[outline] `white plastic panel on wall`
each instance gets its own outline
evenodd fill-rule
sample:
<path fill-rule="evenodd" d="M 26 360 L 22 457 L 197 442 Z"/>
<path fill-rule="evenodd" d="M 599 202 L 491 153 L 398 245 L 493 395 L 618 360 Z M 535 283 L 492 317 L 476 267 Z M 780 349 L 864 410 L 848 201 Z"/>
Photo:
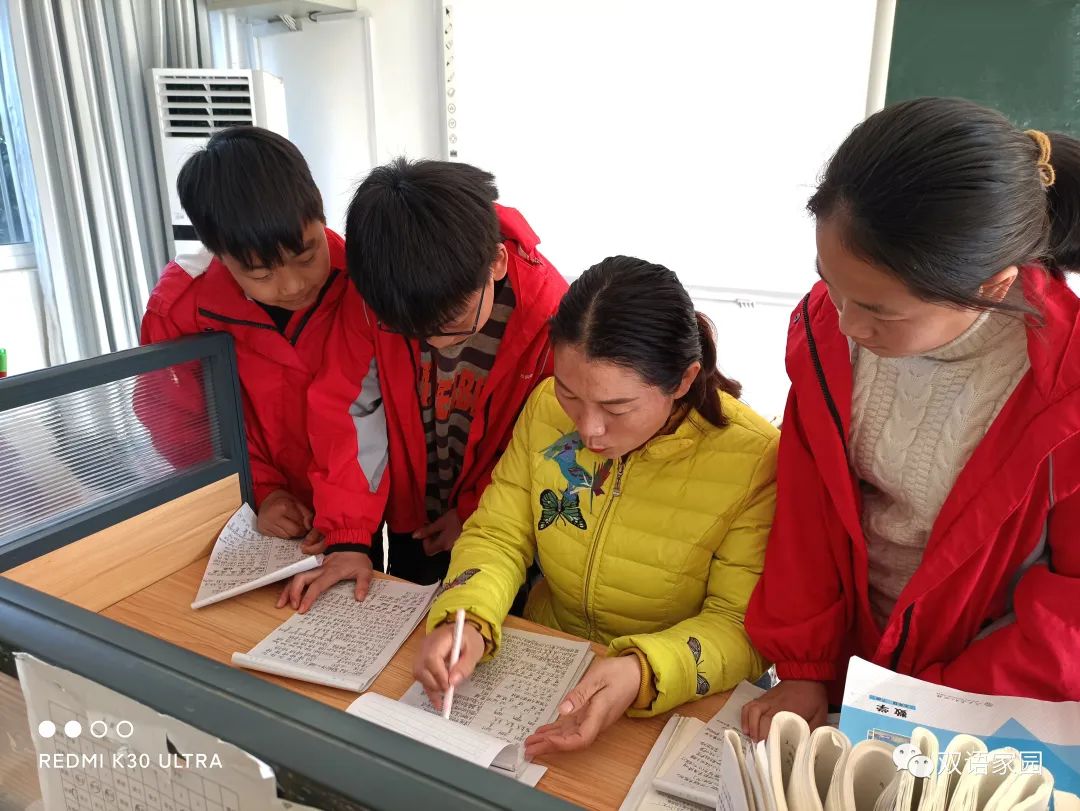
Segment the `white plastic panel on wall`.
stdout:
<path fill-rule="evenodd" d="M 371 97 L 371 56 L 365 18 L 358 14 L 316 23 L 307 22 L 299 32 L 273 30 L 257 37 L 257 45 L 261 68 L 284 80 L 289 137 L 300 148 L 323 195 L 327 225 L 338 231 L 342 230 L 348 205 L 356 184 L 372 169 L 375 145 L 372 141 L 376 129 L 370 119 L 374 101 Z"/>

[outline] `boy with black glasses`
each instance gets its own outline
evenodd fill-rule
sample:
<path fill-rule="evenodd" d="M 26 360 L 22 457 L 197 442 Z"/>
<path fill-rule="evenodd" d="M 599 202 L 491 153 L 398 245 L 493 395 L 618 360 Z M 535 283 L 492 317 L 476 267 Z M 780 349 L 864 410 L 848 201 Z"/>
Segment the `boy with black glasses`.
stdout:
<path fill-rule="evenodd" d="M 314 456 L 312 473 L 316 528 L 324 534 L 326 558 L 322 567 L 295 577 L 278 601 L 305 612 L 323 591 L 343 580 L 356 580 L 356 599 L 365 596 L 373 568 L 383 566 L 380 524 L 385 519 L 389 532 L 389 568 L 393 575 L 430 584 L 445 576 L 450 550 L 465 520 L 473 513 L 530 391 L 552 371 L 547 324 L 568 285 L 537 249 L 539 240 L 518 211 L 494 204 L 498 194 L 492 175 L 463 163 L 399 160 L 374 170 L 357 190 L 349 210 L 346 227 L 347 266 L 353 285 L 342 303 L 335 330 L 327 344 L 324 368 L 310 389 L 308 425 Z"/>

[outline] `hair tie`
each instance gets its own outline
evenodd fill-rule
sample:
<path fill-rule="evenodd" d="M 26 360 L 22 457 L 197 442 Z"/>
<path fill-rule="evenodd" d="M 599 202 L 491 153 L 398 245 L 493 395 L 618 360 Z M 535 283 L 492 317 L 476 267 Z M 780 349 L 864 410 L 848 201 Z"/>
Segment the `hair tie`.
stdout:
<path fill-rule="evenodd" d="M 1045 132 L 1033 129 L 1025 130 L 1025 134 L 1033 140 L 1039 149 L 1039 153 L 1037 161 L 1037 169 L 1042 183 L 1045 188 L 1051 187 L 1056 179 L 1056 173 L 1050 162 L 1051 154 L 1051 141 Z"/>

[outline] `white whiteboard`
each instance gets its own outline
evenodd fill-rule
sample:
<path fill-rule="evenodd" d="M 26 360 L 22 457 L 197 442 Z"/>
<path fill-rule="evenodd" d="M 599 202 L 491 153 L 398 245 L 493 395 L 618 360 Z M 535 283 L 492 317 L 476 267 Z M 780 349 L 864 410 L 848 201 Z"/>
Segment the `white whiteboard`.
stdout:
<path fill-rule="evenodd" d="M 766 304 L 759 303 L 751 308 L 741 307 L 732 302 L 718 302 L 698 299 L 695 303 L 698 310 L 706 314 L 716 327 L 718 368 L 726 375 L 742 384 L 742 399 L 767 420 L 778 422 L 782 416 L 790 383 L 785 368 L 785 354 L 789 322 L 796 305 Z"/>
<path fill-rule="evenodd" d="M 800 295 L 813 282 L 813 227 L 803 208 L 825 160 L 864 116 L 876 4 L 871 0 L 663 0 L 452 0 L 453 96 L 457 157 L 495 173 L 503 201 L 521 209 L 541 237 L 546 255 L 569 277 L 610 254 L 631 254 L 670 266 L 688 286 L 765 290 Z"/>

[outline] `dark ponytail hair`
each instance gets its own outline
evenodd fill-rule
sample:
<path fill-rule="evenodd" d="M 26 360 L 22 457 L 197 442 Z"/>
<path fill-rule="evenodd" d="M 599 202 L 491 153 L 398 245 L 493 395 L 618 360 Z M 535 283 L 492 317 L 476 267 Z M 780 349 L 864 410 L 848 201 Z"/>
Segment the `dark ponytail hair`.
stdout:
<path fill-rule="evenodd" d="M 1048 191 L 1048 201 L 1051 224 L 1050 243 L 1045 264 L 1059 278 L 1066 272 L 1080 272 L 1080 141 L 1070 136 L 1058 133 L 1050 133 L 1051 154 L 1050 161 L 1055 173 L 1055 181 Z"/>
<path fill-rule="evenodd" d="M 713 425 L 724 426 L 727 422 L 721 408 L 718 390 L 739 398 L 741 386 L 718 371 L 715 332 L 707 317 L 695 311 L 691 298 L 675 274 L 664 266 L 625 256 L 608 258 L 586 270 L 570 287 L 549 325 L 552 345 L 572 345 L 580 348 L 587 357 L 616 364 L 635 371 L 648 383 L 669 394 L 677 389 L 687 368 L 695 362 L 701 362 L 702 369 L 681 402 L 691 406 Z"/>
<path fill-rule="evenodd" d="M 1041 150 L 1036 138 L 1015 127 L 1001 114 L 964 99 L 928 97 L 897 103 L 875 114 L 854 129 L 829 162 L 818 189 L 808 202 L 808 210 L 819 219 L 837 217 L 846 247 L 860 257 L 896 275 L 921 299 L 976 309 L 1025 309 L 1011 304 L 989 301 L 979 294 L 984 282 L 1007 267 L 1041 261 L 1058 275 L 1080 259 L 1080 206 L 1073 193 L 1080 180 L 1080 166 L 1072 139 L 1069 148 L 1051 146 L 1050 161 L 1057 183 L 1047 189 L 1048 172 L 1040 164 Z M 1058 194 L 1074 196 L 1055 204 Z"/>

